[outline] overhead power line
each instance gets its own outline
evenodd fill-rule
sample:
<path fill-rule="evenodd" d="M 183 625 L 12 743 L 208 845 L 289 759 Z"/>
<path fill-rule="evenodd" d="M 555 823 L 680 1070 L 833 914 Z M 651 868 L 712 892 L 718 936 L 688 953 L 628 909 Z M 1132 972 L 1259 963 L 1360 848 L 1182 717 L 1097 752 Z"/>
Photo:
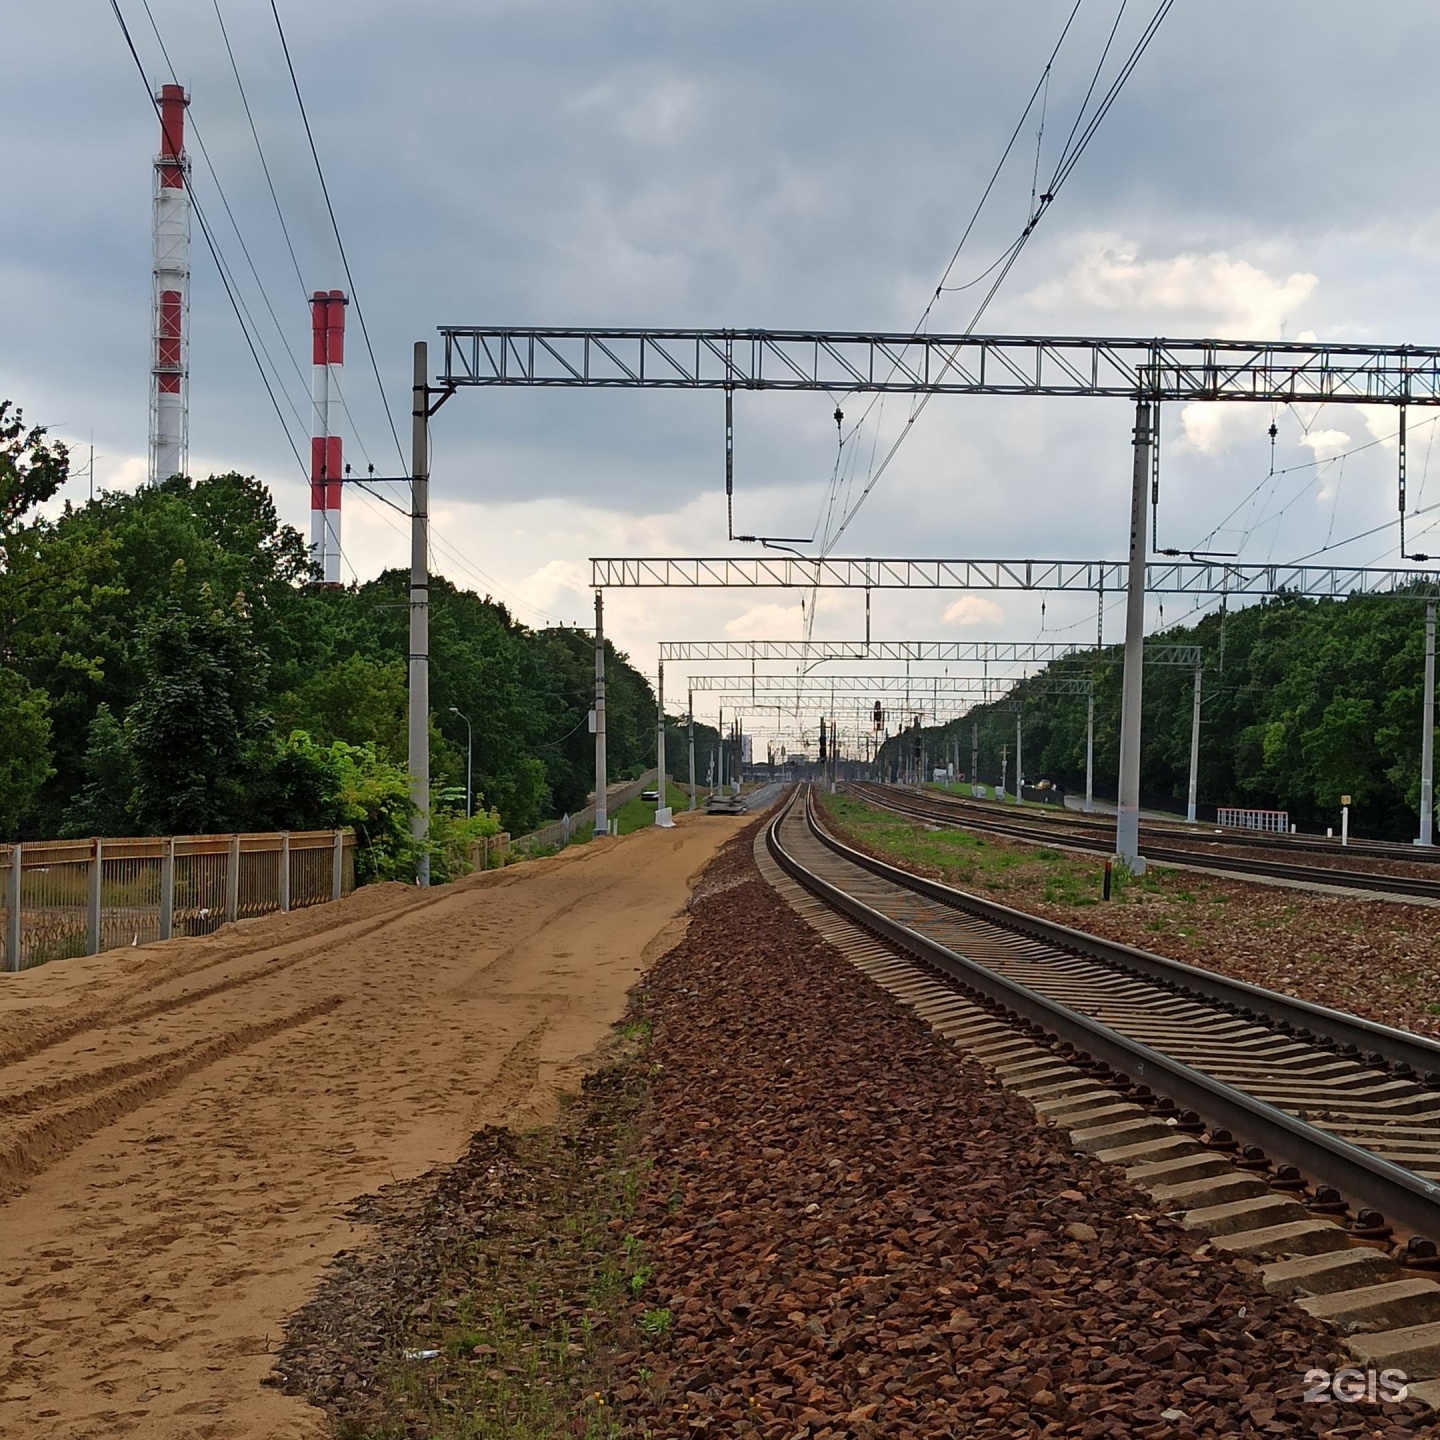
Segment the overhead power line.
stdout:
<path fill-rule="evenodd" d="M 256 345 L 257 336 L 253 338 L 246 321 L 247 311 L 233 286 L 231 277 L 202 205 L 191 186 L 191 204 L 205 241 L 236 319 L 291 451 L 302 474 L 308 473 L 287 423 Z M 111 8 L 138 73 L 145 87 L 148 102 L 158 119 L 160 112 L 153 88 L 117 0 L 110 0 Z"/>
<path fill-rule="evenodd" d="M 307 301 L 310 292 L 306 286 L 253 116 L 245 87 L 241 77 L 218 0 L 212 0 L 217 21 L 260 163 L 297 280 Z"/>
<path fill-rule="evenodd" d="M 270 0 L 270 5 L 319 181 L 349 289 L 349 297 L 356 310 L 367 352 L 401 468 L 405 469 L 407 463 L 381 376 L 338 222 L 330 195 L 278 8 L 277 0 Z"/>
<path fill-rule="evenodd" d="M 1006 252 L 999 271 L 962 334 L 972 334 L 1042 218 L 1053 203 L 1163 23 L 1173 7 L 1175 0 L 1162 0 L 1089 119 L 1083 118 L 1114 40 L 1113 28 L 1066 144 L 1048 186 L 1021 233 Z M 912 402 L 911 410 L 901 431 L 869 477 L 857 500 L 843 516 L 841 523 L 822 551 L 828 554 L 838 542 L 900 450 L 934 393 L 929 391 Z M 1042 84 L 1047 77 L 1075 15 L 1073 10 L 1042 77 Z M 940 368 L 942 377 L 954 363 L 959 347 Z M 1029 113 L 1042 87 L 1038 84 L 1025 113 Z M 1122 0 L 1120 12 L 1123 16 L 1126 0 Z"/>

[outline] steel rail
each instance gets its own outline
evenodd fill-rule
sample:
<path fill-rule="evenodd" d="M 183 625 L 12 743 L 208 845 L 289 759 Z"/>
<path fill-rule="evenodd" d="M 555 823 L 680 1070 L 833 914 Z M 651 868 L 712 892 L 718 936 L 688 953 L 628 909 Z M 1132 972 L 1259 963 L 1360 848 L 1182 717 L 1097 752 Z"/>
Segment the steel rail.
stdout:
<path fill-rule="evenodd" d="M 1143 846 L 1146 858 L 1156 863 L 1198 866 L 1217 872 L 1327 885 L 1337 889 L 1366 891 L 1440 900 L 1440 880 L 1392 875 L 1229 855 L 1208 855 L 1198 850 L 1150 844 Z M 942 802 L 903 802 L 890 797 L 874 798 L 863 787 L 856 791 L 875 805 L 912 818 L 983 831 L 1005 837 L 1096 853 L 1113 853 L 1113 840 L 1082 834 L 1059 835 L 1035 826 L 999 818 L 974 818 L 943 813 L 958 808 Z"/>
<path fill-rule="evenodd" d="M 785 849 L 779 830 L 796 805 L 794 796 L 766 828 L 766 847 L 780 869 L 826 904 L 921 961 L 1111 1067 L 1261 1148 L 1274 1158 L 1294 1164 L 1310 1176 L 1383 1211 L 1388 1217 L 1429 1237 L 1440 1236 L 1440 1186 L 1329 1133 L 965 957 L 919 931 L 898 922 L 813 873 Z M 1368 1021 L 1232 981 L 1023 914 L 911 874 L 844 845 L 816 822 L 811 794 L 807 788 L 803 819 L 811 836 L 846 863 L 902 887 L 1010 929 L 1103 960 L 1109 951 L 1262 997 L 1268 1013 L 1294 1006 L 1331 1024 L 1336 1034 L 1363 1033 L 1415 1054 L 1414 1045 L 1439 1058 L 1440 1046 Z"/>
<path fill-rule="evenodd" d="M 1311 834 L 1212 829 L 1210 822 L 1186 823 L 1178 815 L 1171 819 L 1141 821 L 1141 834 L 1203 846 L 1237 846 L 1311 853 L 1353 859 L 1384 859 L 1425 865 L 1440 863 L 1440 846 L 1427 847 L 1409 843 L 1350 837 L 1347 845 L 1338 840 Z M 1092 831 L 1111 836 L 1114 827 L 1106 821 L 1056 806 L 1053 813 L 1032 812 L 1041 824 L 1054 824 L 1059 831 L 1072 827 L 1077 833 Z M 927 791 L 927 799 L 968 812 L 988 808 L 988 802 L 975 801 L 959 795 Z"/>

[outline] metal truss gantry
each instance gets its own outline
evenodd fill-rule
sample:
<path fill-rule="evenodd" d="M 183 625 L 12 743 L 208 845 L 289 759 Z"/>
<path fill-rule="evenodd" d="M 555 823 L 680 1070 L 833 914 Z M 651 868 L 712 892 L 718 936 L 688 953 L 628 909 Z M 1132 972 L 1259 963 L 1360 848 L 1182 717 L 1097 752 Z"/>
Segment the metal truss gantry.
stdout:
<path fill-rule="evenodd" d="M 775 676 L 711 675 L 689 677 L 688 687 L 696 693 L 728 692 L 735 695 L 788 694 L 820 697 L 833 694 L 842 698 L 913 694 L 918 697 L 941 695 L 991 695 L 1001 699 L 1017 688 L 1027 694 L 1092 695 L 1094 682 L 1087 676 L 1052 676 L 1041 678 L 954 676 L 859 675 Z"/>
<path fill-rule="evenodd" d="M 977 590 L 1118 593 L 1129 591 L 1127 561 L 843 558 L 767 555 L 747 558 L 592 558 L 592 585 L 597 588 L 790 588 Z M 1272 564 L 1261 565 L 1198 561 L 1148 561 L 1144 576 L 1144 593 L 1245 597 L 1286 594 L 1316 598 L 1344 598 L 1353 594 L 1396 595 L 1419 599 L 1440 595 L 1440 570 Z"/>
<path fill-rule="evenodd" d="M 1050 587 L 1127 591 L 1116 852 L 1132 869 L 1144 869 L 1138 848 L 1140 729 L 1149 483 L 1162 401 L 1388 404 L 1400 408 L 1400 516 L 1404 552 L 1406 406 L 1440 404 L 1440 349 L 1430 347 L 1195 339 L 1035 336 L 918 335 L 910 333 L 699 328 L 618 328 L 443 326 L 444 367 L 436 385 L 427 383 L 425 342 L 416 345 L 413 397 L 410 756 L 417 842 L 426 839 L 428 800 L 428 418 L 461 387 L 709 389 L 726 394 L 727 495 L 731 406 L 735 390 L 819 391 L 834 396 L 857 392 L 1118 398 L 1135 402 L 1129 562 L 1092 577 Z M 597 834 L 605 814 L 603 680 L 597 659 L 596 744 Z M 827 582 L 810 573 L 787 581 L 738 577 L 674 582 L 813 586 Z M 936 579 L 929 588 L 1041 588 L 1032 584 Z M 1276 586 L 1239 591 L 1223 581 L 1185 586 L 1179 593 L 1273 593 Z M 1326 594 L 1370 593 L 1369 582 L 1332 579 Z M 597 577 L 597 656 L 602 585 L 666 581 Z M 843 584 L 889 589 L 895 583 L 856 572 Z M 1422 779 L 1422 836 L 1428 836 L 1430 786 Z M 1382 592 L 1414 582 L 1409 577 L 1384 581 Z M 934 562 L 857 562 L 892 566 Z M 659 728 L 663 772 L 663 723 Z"/>
<path fill-rule="evenodd" d="M 1072 643 L 1040 642 L 829 640 L 726 640 L 659 642 L 660 662 L 793 662 L 815 664 L 842 661 L 883 661 L 929 663 L 1046 664 L 1068 659 L 1119 663 L 1123 657 L 1119 647 L 1081 647 Z M 1203 649 L 1199 646 L 1152 642 L 1145 646 L 1145 664 L 1194 668 L 1203 662 Z"/>
<path fill-rule="evenodd" d="M 1184 339 L 1039 336 L 918 335 L 906 333 L 703 328 L 583 328 L 441 326 L 444 349 L 443 387 L 508 386 L 812 391 L 929 394 L 1101 397 L 1163 401 L 1338 402 L 1408 404 L 1440 404 L 1440 348 Z"/>

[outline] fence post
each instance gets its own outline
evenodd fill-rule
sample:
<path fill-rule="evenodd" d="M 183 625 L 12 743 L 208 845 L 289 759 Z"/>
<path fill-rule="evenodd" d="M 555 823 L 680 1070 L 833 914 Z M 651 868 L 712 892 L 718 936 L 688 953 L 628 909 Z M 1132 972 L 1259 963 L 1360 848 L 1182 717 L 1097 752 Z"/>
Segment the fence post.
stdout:
<path fill-rule="evenodd" d="M 290 834 L 287 830 L 280 835 L 278 886 L 278 905 L 281 913 L 288 913 L 291 907 L 290 880 L 291 863 L 290 858 Z"/>
<path fill-rule="evenodd" d="M 91 840 L 92 848 L 89 867 L 88 918 L 88 954 L 93 955 L 100 953 L 100 930 L 103 851 L 102 842 L 98 837 Z"/>
<path fill-rule="evenodd" d="M 7 895 L 6 960 L 8 970 L 17 973 L 20 969 L 21 902 L 21 882 L 23 863 L 22 844 L 18 841 L 11 846 L 9 870 L 7 876 Z"/>
<path fill-rule="evenodd" d="M 342 897 L 343 883 L 343 859 L 344 831 L 336 829 L 333 836 L 333 848 L 331 900 L 338 900 Z"/>
<path fill-rule="evenodd" d="M 233 922 L 238 918 L 239 884 L 240 838 L 238 834 L 232 834 L 230 838 L 226 880 L 226 921 Z"/>
<path fill-rule="evenodd" d="M 160 879 L 160 894 L 158 926 L 160 939 L 166 941 L 173 936 L 175 861 L 175 838 L 171 836 L 162 839 L 162 849 Z"/>

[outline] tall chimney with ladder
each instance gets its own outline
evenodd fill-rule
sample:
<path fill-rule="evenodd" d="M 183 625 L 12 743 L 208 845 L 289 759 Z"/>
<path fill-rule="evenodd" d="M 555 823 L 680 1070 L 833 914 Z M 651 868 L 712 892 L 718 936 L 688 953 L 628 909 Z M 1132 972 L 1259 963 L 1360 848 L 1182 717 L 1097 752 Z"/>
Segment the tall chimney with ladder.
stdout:
<path fill-rule="evenodd" d="M 184 147 L 185 113 L 189 100 L 182 85 L 165 84 L 157 97 L 161 121 L 161 147 L 156 159 L 153 214 L 152 325 L 153 358 L 150 389 L 149 480 L 153 485 L 188 470 L 188 336 L 191 224 L 190 219 L 189 162 Z"/>

